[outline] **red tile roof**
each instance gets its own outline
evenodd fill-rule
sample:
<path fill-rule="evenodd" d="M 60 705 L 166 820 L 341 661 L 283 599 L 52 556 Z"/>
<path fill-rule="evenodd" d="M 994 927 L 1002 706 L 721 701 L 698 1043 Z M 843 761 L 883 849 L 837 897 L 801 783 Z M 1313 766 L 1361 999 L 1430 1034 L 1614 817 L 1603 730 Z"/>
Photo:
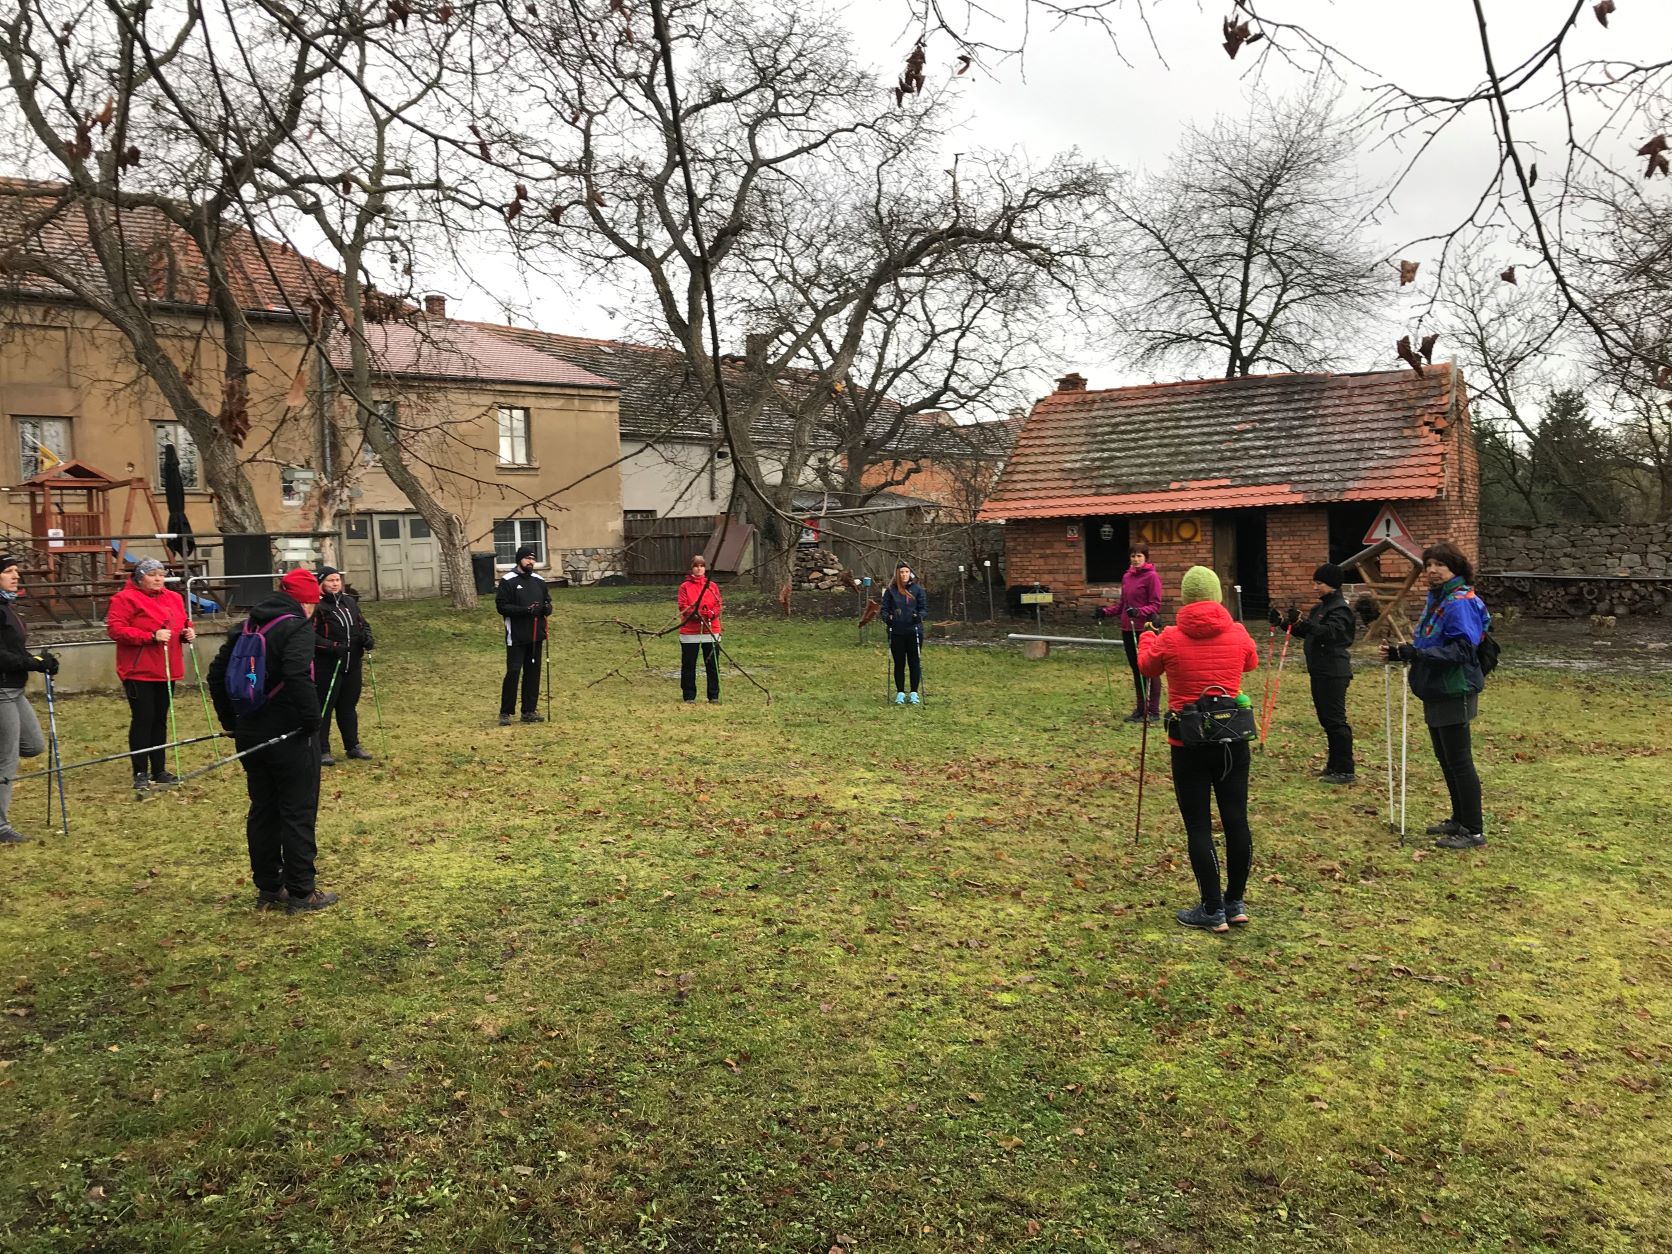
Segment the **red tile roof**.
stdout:
<path fill-rule="evenodd" d="M 101 228 L 63 184 L 0 177 L 0 288 L 12 293 L 62 296 L 71 294 L 68 288 L 31 269 L 30 256 L 39 254 L 72 273 L 74 282 L 102 292 L 107 284 L 92 243 Z M 312 300 L 334 298 L 340 280 L 336 271 L 303 255 L 287 244 L 259 236 L 228 222 L 223 238 L 229 281 L 242 310 L 302 312 Z M 152 207 L 126 210 L 108 227 L 134 264 L 128 273 L 134 293 L 143 300 L 202 307 L 209 299 L 202 254 L 192 239 Z"/>
<path fill-rule="evenodd" d="M 1463 399 L 1463 380 L 1449 363 L 1438 363 L 1419 377 L 1409 370 L 1342 375 L 1292 374 L 1181 382 L 1096 391 L 1057 391 L 1037 402 L 980 517 L 987 520 L 1172 512 L 1330 502 L 1432 498 L 1439 493 L 1444 473 L 1444 434 Z"/>
<path fill-rule="evenodd" d="M 368 325 L 367 340 L 378 375 L 412 379 L 526 383 L 616 389 L 621 385 L 556 356 L 534 349 L 495 325 L 427 316 Z M 349 343 L 339 335 L 330 345 L 329 360 L 340 370 L 349 366 Z"/>

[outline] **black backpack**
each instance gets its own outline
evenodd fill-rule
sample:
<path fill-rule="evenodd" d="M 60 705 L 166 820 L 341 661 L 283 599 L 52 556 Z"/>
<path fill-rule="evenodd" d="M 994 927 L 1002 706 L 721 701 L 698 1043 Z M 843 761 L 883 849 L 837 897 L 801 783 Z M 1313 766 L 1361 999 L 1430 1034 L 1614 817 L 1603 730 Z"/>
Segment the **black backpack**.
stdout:
<path fill-rule="evenodd" d="M 1502 649 L 1490 631 L 1486 631 L 1477 647 L 1477 659 L 1483 677 L 1488 676 L 1498 667 Z"/>

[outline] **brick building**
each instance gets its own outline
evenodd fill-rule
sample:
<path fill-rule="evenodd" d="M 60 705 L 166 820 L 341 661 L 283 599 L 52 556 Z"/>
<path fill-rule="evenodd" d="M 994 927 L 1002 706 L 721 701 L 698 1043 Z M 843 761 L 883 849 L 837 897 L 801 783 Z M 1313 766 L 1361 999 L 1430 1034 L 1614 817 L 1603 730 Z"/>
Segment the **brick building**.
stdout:
<path fill-rule="evenodd" d="M 1262 614 L 1268 603 L 1310 603 L 1312 571 L 1325 559 L 1340 561 L 1363 550 L 1365 536 L 1385 506 L 1391 506 L 1419 546 L 1448 537 L 1472 555 L 1478 552 L 1479 477 L 1463 375 L 1447 362 L 1416 374 L 1409 370 L 1342 375 L 1292 374 L 1182 382 L 1093 391 L 1074 373 L 1034 407 L 981 517 L 1005 522 L 1006 579 L 1012 587 L 1039 582 L 1051 587 L 1061 608 L 1082 608 L 1114 598 L 1132 543 L 1147 542 L 1173 608 L 1179 576 L 1193 563 L 1214 567 L 1234 608 L 1233 584 L 1242 584 L 1245 615 Z"/>

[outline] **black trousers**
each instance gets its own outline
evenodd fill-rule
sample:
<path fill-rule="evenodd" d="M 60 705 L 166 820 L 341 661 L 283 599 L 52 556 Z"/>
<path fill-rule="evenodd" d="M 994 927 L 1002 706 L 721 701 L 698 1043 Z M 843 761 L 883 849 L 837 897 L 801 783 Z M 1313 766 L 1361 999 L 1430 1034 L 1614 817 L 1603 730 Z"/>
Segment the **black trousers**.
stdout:
<path fill-rule="evenodd" d="M 683 701 L 694 702 L 696 698 L 696 665 L 699 648 L 705 665 L 706 695 L 708 701 L 718 701 L 720 693 L 718 662 L 718 647 L 714 642 L 688 643 L 681 641 L 681 689 Z"/>
<path fill-rule="evenodd" d="M 544 641 L 536 640 L 530 643 L 508 645 L 506 651 L 506 672 L 502 686 L 500 716 L 510 716 L 516 708 L 519 678 L 521 682 L 521 712 L 526 714 L 535 712 L 538 706 L 540 687 L 540 669 Z"/>
<path fill-rule="evenodd" d="M 1352 730 L 1347 718 L 1346 699 L 1351 676 L 1334 676 L 1311 674 L 1310 679 L 1311 691 L 1317 718 L 1327 738 L 1328 754 L 1325 771 L 1343 774 L 1354 774 L 1355 770 Z"/>
<path fill-rule="evenodd" d="M 315 836 L 320 784 L 319 754 L 312 737 L 299 734 L 242 759 L 250 803 L 246 831 L 253 881 L 262 892 L 276 893 L 282 886 L 293 896 L 306 896 L 315 889 Z M 240 751 L 261 743 L 261 738 L 239 736 L 237 744 Z"/>
<path fill-rule="evenodd" d="M 321 708 L 321 724 L 317 738 L 318 748 L 322 753 L 330 750 L 332 717 L 334 712 L 344 749 L 356 748 L 360 743 L 357 706 L 363 692 L 364 672 L 364 654 L 358 652 L 351 654 L 351 660 L 339 669 L 334 663 L 321 674 L 316 666 L 316 684 Z M 333 689 L 332 671 L 337 673 Z"/>
<path fill-rule="evenodd" d="M 1448 789 L 1452 807 L 1452 819 L 1473 834 L 1483 834 L 1482 785 L 1473 761 L 1470 726 L 1467 721 L 1456 724 L 1429 728 L 1431 741 Z"/>
<path fill-rule="evenodd" d="M 140 754 L 139 750 L 170 742 L 168 721 L 171 685 L 164 681 L 125 680 L 122 684 L 130 706 L 129 748 L 133 756 L 133 772 L 138 773 L 149 771 L 155 776 L 167 770 L 167 750 L 154 748 L 150 754 Z"/>
<path fill-rule="evenodd" d="M 1139 631 L 1123 630 L 1122 637 L 1128 662 L 1133 676 L 1136 695 L 1135 713 L 1144 710 L 1147 692 L 1148 710 L 1151 716 L 1160 716 L 1161 678 L 1145 679 L 1138 667 L 1138 645 Z"/>
<path fill-rule="evenodd" d="M 890 632 L 888 638 L 893 666 L 894 685 L 897 692 L 907 692 L 906 679 L 909 668 L 910 692 L 917 692 L 921 685 L 922 673 L 920 640 L 914 630 L 903 633 Z"/>
<path fill-rule="evenodd" d="M 1187 832 L 1189 856 L 1204 908 L 1211 912 L 1221 909 L 1225 900 L 1243 900 L 1252 860 L 1252 837 L 1247 818 L 1250 754 L 1247 741 L 1238 741 L 1226 746 L 1171 747 L 1173 783 L 1180 812 Z M 1212 800 L 1217 799 L 1226 845 L 1226 874 L 1222 895 L 1220 867 L 1212 831 Z"/>

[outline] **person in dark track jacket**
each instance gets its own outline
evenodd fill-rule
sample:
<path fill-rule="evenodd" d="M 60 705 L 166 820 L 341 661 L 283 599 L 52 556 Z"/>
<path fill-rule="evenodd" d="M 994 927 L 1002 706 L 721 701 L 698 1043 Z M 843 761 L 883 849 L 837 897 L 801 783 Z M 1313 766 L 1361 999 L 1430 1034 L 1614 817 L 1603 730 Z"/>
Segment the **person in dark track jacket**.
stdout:
<path fill-rule="evenodd" d="M 319 607 L 312 619 L 316 637 L 316 686 L 320 694 L 321 724 L 317 739 L 322 765 L 335 765 L 330 746 L 330 729 L 334 712 L 347 759 L 369 760 L 372 756 L 360 742 L 357 706 L 363 691 L 364 655 L 374 647 L 373 631 L 359 609 L 357 598 L 346 591 L 343 574 L 327 565 L 318 572 L 321 595 Z"/>
<path fill-rule="evenodd" d="M 17 613 L 15 604 L 21 576 L 18 558 L 9 555 L 0 558 L 0 778 L 8 782 L 0 783 L 0 844 L 24 843 L 28 838 L 17 832 L 6 819 L 12 792 L 11 778 L 17 774 L 20 759 L 39 756 L 47 748 L 40 724 L 24 693 L 29 673 L 56 674 L 60 661 L 48 651 L 34 655 L 27 647 L 27 626 Z"/>
<path fill-rule="evenodd" d="M 282 577 L 279 591 L 254 607 L 245 630 L 265 629 L 266 701 L 253 713 L 239 714 L 226 681 L 240 632 L 231 632 L 208 669 L 208 685 L 220 723 L 234 735 L 239 752 L 265 745 L 242 759 L 250 805 L 245 826 L 253 879 L 258 889 L 257 908 L 264 911 L 282 907 L 293 913 L 323 909 L 336 903 L 338 895 L 316 888 L 316 830 L 320 785 L 320 761 L 314 738 L 321 726 L 318 693 L 314 684 L 315 633 L 308 621 L 320 599 L 319 583 L 311 570 L 297 567 Z"/>
<path fill-rule="evenodd" d="M 516 550 L 514 567 L 502 579 L 496 592 L 496 607 L 504 621 L 507 658 L 499 716 L 500 726 L 510 725 L 517 701 L 519 680 L 521 684 L 521 720 L 526 723 L 544 722 L 537 710 L 539 696 L 541 655 L 545 645 L 552 603 L 546 582 L 535 573 L 535 549 L 526 545 Z"/>
<path fill-rule="evenodd" d="M 907 563 L 902 562 L 897 565 L 896 575 L 885 590 L 881 601 L 880 616 L 886 627 L 893 664 L 896 704 L 920 705 L 922 630 L 927 614 L 926 594 Z M 910 687 L 908 698 L 907 679 L 908 666 Z"/>
<path fill-rule="evenodd" d="M 1350 649 L 1358 629 L 1357 617 L 1340 591 L 1345 576 L 1341 568 L 1331 562 L 1318 566 L 1313 578 L 1318 601 L 1303 618 L 1292 609 L 1287 617 L 1274 617 L 1274 625 L 1287 626 L 1294 636 L 1302 640 L 1316 715 L 1328 742 L 1328 757 L 1320 779 L 1327 784 L 1346 785 L 1356 781 L 1352 728 L 1347 718 L 1346 699 L 1352 676 Z"/>

